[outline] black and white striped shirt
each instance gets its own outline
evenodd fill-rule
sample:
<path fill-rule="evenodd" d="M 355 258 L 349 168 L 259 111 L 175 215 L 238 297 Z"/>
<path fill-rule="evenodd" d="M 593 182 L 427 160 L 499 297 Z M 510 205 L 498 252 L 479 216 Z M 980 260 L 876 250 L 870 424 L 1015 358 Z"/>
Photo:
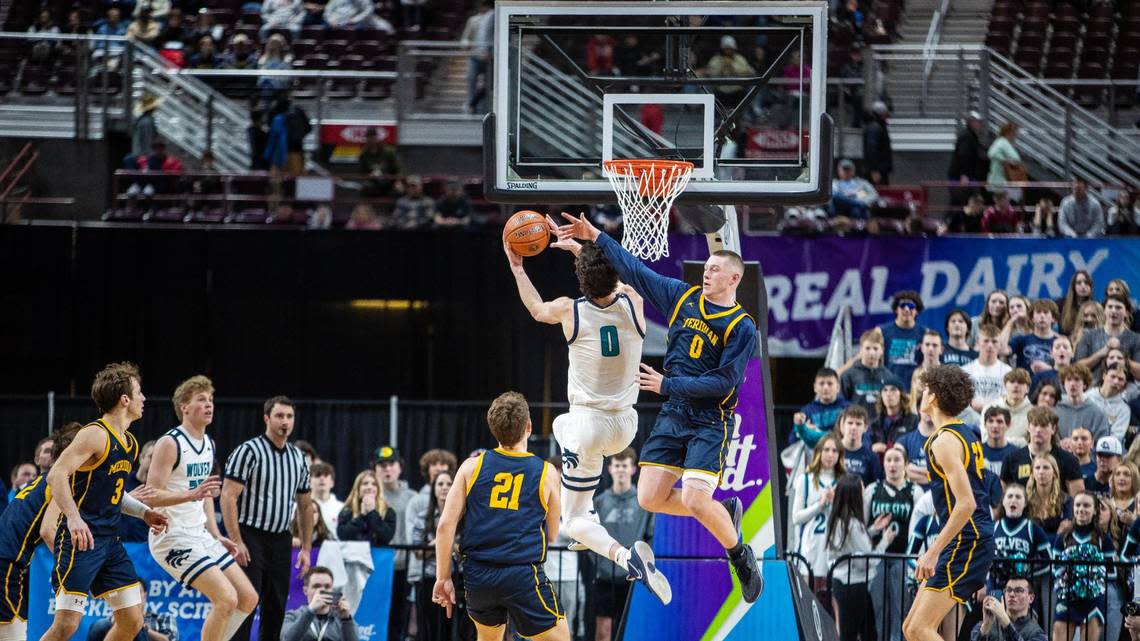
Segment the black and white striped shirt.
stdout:
<path fill-rule="evenodd" d="M 310 476 L 308 467 L 301 451 L 288 442 L 283 449 L 278 449 L 264 434 L 239 445 L 227 459 L 224 472 L 226 478 L 235 480 L 245 485 L 244 490 L 238 500 L 238 520 L 241 525 L 275 533 L 287 532 L 296 508 L 295 494 L 310 492 Z"/>

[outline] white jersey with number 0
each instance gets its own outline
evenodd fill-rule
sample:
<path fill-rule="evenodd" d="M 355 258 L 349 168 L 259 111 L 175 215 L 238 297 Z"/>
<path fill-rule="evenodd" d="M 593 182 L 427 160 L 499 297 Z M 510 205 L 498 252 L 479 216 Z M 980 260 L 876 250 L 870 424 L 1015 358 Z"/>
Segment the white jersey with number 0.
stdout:
<path fill-rule="evenodd" d="M 574 329 L 569 342 L 568 399 L 571 405 L 607 411 L 619 411 L 631 408 L 637 400 L 638 392 L 637 375 L 641 358 L 644 332 L 636 315 L 633 303 L 626 294 L 618 294 L 612 303 L 604 308 L 584 297 L 574 301 Z"/>
<path fill-rule="evenodd" d="M 165 489 L 172 491 L 185 492 L 195 488 L 211 475 L 214 464 L 214 446 L 212 441 L 207 435 L 200 441 L 194 438 L 180 426 L 167 432 L 165 436 L 173 438 L 178 449 L 178 455 Z M 172 528 L 189 530 L 204 526 L 206 521 L 202 499 L 156 509 L 167 516 Z"/>

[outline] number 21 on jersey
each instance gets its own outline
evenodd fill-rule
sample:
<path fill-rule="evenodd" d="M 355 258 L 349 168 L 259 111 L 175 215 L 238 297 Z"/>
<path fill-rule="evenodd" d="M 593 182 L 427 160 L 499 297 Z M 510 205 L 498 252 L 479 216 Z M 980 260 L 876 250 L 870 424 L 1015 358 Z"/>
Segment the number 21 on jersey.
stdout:
<path fill-rule="evenodd" d="M 524 473 L 512 474 L 508 472 L 500 472 L 494 476 L 495 485 L 491 491 L 489 504 L 490 508 L 519 510 L 519 496 L 524 480 Z"/>

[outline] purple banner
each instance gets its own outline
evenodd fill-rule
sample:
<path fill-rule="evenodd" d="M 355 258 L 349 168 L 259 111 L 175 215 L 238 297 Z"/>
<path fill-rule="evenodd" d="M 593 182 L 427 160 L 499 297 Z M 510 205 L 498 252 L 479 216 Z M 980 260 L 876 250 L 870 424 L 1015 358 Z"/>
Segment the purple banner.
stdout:
<path fill-rule="evenodd" d="M 765 276 L 769 310 L 769 353 L 775 356 L 822 356 L 827 348 L 835 318 L 845 306 L 851 307 L 854 339 L 863 331 L 891 320 L 890 297 L 896 290 L 911 289 L 921 292 L 926 309 L 918 318 L 919 323 L 942 331 L 945 315 L 956 307 L 975 315 L 981 311 L 986 294 L 996 288 L 1034 298 L 1062 298 L 1073 272 L 1083 269 L 1092 273 L 1098 299 L 1107 281 L 1119 277 L 1130 283 L 1140 283 L 1140 243 L 1126 239 L 1065 239 L 962 237 L 922 238 L 914 237 L 874 238 L 748 236 L 741 238 L 743 259 L 759 262 Z M 704 236 L 674 235 L 670 237 L 670 256 L 650 265 L 658 272 L 677 278 L 685 260 L 706 261 L 709 252 Z"/>

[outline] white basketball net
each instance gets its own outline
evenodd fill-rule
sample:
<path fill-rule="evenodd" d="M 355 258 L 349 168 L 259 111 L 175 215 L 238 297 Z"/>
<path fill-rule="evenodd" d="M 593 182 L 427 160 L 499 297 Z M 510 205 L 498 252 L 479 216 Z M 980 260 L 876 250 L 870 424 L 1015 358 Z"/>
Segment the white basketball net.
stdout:
<path fill-rule="evenodd" d="M 623 214 L 624 233 L 621 244 L 630 252 L 641 259 L 653 261 L 668 255 L 668 241 L 669 213 L 674 200 L 686 187 L 693 169 L 693 163 L 668 161 L 635 161 L 618 160 L 604 162 L 604 171 L 617 195 Z"/>

